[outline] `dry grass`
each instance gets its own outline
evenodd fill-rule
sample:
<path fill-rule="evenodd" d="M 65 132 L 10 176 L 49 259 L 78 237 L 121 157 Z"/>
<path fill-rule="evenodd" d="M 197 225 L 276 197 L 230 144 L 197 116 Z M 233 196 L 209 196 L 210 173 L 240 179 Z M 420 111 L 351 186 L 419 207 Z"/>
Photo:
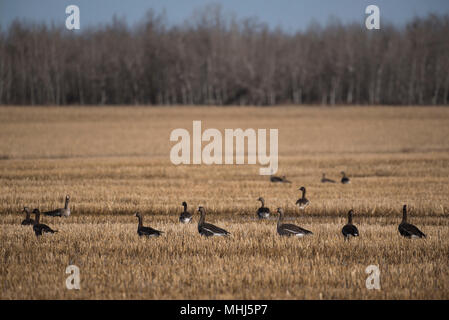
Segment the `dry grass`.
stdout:
<path fill-rule="evenodd" d="M 0 259 L 0 299 L 30 298 L 95 298 L 206 299 L 210 298 L 263 299 L 351 299 L 362 298 L 411 299 L 449 299 L 448 237 L 449 189 L 449 108 L 435 108 L 128 108 L 0 108 Z M 294 183 L 290 185 L 274 185 L 258 173 L 259 166 L 173 166 L 169 160 L 169 133 L 176 128 L 186 128 L 191 132 L 192 120 L 202 120 L 203 128 L 279 128 L 280 174 L 286 174 Z M 69 219 L 44 218 L 44 222 L 61 231 L 57 234 L 36 239 L 30 228 L 18 225 L 23 218 L 19 213 L 24 205 L 46 209 L 60 207 L 67 192 L 72 196 L 72 215 Z M 263 196 L 270 208 L 285 207 L 289 218 L 314 232 L 313 238 L 287 239 L 277 237 L 274 220 L 259 222 L 254 219 L 258 196 Z M 227 239 L 204 239 L 196 232 L 196 225 L 178 225 L 177 218 L 184 200 L 193 208 L 203 204 L 209 212 L 207 219 L 229 230 L 233 234 Z M 402 203 L 409 203 L 411 218 L 429 237 L 425 240 L 411 241 L 400 238 L 397 229 Z M 132 214 L 136 209 L 145 213 L 144 223 L 167 232 L 159 239 L 139 239 L 136 234 L 137 220 Z M 345 244 L 340 234 L 346 210 L 355 208 L 355 220 L 362 237 Z M 81 273 L 81 291 L 65 289 L 65 268 L 71 263 L 79 265 Z M 380 265 L 382 290 L 367 290 L 365 268 L 371 264 Z M 321 172 L 326 172 L 328 177 L 338 179 L 340 170 L 345 170 L 354 182 L 349 185 L 324 185 L 320 183 Z M 311 204 L 305 213 L 299 213 L 294 205 L 300 185 L 306 186 Z"/>

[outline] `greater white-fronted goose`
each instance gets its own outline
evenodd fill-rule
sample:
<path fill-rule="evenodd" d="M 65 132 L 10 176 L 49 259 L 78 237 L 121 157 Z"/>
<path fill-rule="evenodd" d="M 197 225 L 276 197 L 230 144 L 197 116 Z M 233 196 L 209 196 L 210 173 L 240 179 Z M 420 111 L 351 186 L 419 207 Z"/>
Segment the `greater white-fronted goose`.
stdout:
<path fill-rule="evenodd" d="M 277 231 L 279 235 L 284 236 L 293 236 L 302 237 L 308 235 L 312 235 L 313 233 L 312 232 L 295 225 L 291 224 L 284 224 L 280 223 L 283 221 L 284 212 L 282 208 L 278 208 L 277 211 L 279 214 L 279 218 L 277 224 Z"/>
<path fill-rule="evenodd" d="M 302 192 L 302 197 L 297 200 L 295 204 L 299 206 L 299 209 L 304 210 L 310 203 L 310 202 L 306 197 L 305 199 L 306 191 L 305 187 L 302 187 L 297 190 L 303 191 Z"/>
<path fill-rule="evenodd" d="M 44 224 L 40 224 L 39 222 L 40 218 L 40 212 L 37 208 L 33 210 L 33 214 L 35 214 L 35 219 L 33 227 L 33 229 L 37 237 L 41 236 L 44 233 L 54 233 L 58 232 L 58 230 L 54 230 L 52 229 L 48 226 Z"/>
<path fill-rule="evenodd" d="M 48 216 L 52 216 L 57 217 L 55 216 L 62 217 L 66 217 L 70 216 L 70 209 L 69 205 L 70 197 L 69 195 L 66 195 L 64 208 L 61 208 L 50 211 L 44 212 L 42 213 Z"/>
<path fill-rule="evenodd" d="M 349 184 L 350 182 L 349 176 L 348 178 L 343 170 L 341 173 L 342 174 L 341 183 L 344 184 Z"/>
<path fill-rule="evenodd" d="M 138 225 L 137 234 L 140 236 L 154 237 L 158 237 L 164 232 L 152 228 L 143 226 L 143 218 L 141 214 L 142 213 L 136 212 L 135 215 L 138 219 Z"/>
<path fill-rule="evenodd" d="M 261 203 L 261 207 L 257 210 L 257 215 L 259 219 L 266 219 L 270 216 L 270 212 L 269 208 L 265 207 L 264 204 L 264 198 L 260 197 L 259 196 L 258 201 L 262 202 Z"/>
<path fill-rule="evenodd" d="M 23 211 L 22 212 L 26 213 L 26 218 L 22 221 L 21 225 L 34 225 L 34 220 L 31 218 L 30 217 L 31 212 L 29 208 L 28 207 L 24 207 Z"/>
<path fill-rule="evenodd" d="M 270 176 L 270 181 L 275 183 L 279 182 L 280 183 L 291 183 L 291 181 L 287 180 L 285 175 L 281 176 L 283 177 L 273 176 L 274 175 Z"/>
<path fill-rule="evenodd" d="M 181 203 L 184 208 L 184 210 L 180 215 L 179 219 L 181 223 L 190 223 L 192 219 L 192 215 L 191 213 L 187 211 L 187 203 L 185 201 Z"/>
<path fill-rule="evenodd" d="M 350 239 L 350 237 L 358 237 L 359 235 L 358 229 L 357 228 L 352 222 L 353 215 L 353 211 L 351 208 L 348 213 L 348 222 L 342 229 L 342 233 L 345 239 L 345 241 Z"/>
<path fill-rule="evenodd" d="M 336 181 L 331 179 L 329 179 L 325 177 L 325 173 L 322 173 L 322 175 L 321 182 L 324 183 L 336 183 Z"/>
<path fill-rule="evenodd" d="M 230 233 L 227 231 L 212 224 L 211 224 L 204 222 L 205 220 L 205 210 L 201 205 L 198 209 L 201 215 L 198 224 L 198 232 L 203 236 L 209 237 L 212 236 L 228 236 Z"/>
<path fill-rule="evenodd" d="M 422 238 L 427 236 L 415 226 L 413 224 L 407 223 L 407 209 L 406 205 L 403 205 L 403 215 L 402 222 L 399 224 L 398 229 L 401 235 L 407 238 Z"/>

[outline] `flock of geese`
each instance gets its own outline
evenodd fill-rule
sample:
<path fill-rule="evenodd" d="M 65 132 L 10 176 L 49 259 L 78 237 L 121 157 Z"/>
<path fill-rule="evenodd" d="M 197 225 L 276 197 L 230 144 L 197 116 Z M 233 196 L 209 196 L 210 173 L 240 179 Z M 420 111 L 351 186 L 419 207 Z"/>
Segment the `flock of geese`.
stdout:
<path fill-rule="evenodd" d="M 37 237 L 41 236 L 45 233 L 55 233 L 59 230 L 54 230 L 44 224 L 40 223 L 40 211 L 36 208 L 31 212 L 28 207 L 24 207 L 23 213 L 27 214 L 21 225 L 32 225 L 34 232 Z M 311 235 L 314 233 L 296 225 L 283 223 L 284 213 L 283 208 L 277 208 L 277 212 L 279 216 L 277 223 L 277 233 L 282 236 L 292 236 L 301 237 Z M 227 236 L 231 234 L 228 231 L 212 224 L 205 222 L 206 209 L 201 206 L 198 209 L 200 216 L 198 223 L 198 231 L 200 235 L 208 237 L 213 236 Z M 407 208 L 404 204 L 402 220 L 398 227 L 399 234 L 407 238 L 424 238 L 427 236 L 415 226 L 407 222 Z M 164 232 L 147 226 L 143 226 L 143 215 L 138 212 L 134 214 L 138 219 L 138 225 L 137 232 L 138 236 L 157 237 Z M 344 237 L 345 241 L 353 237 L 358 237 L 360 233 L 352 221 L 354 212 L 351 208 L 348 213 L 348 222 L 343 227 L 341 231 Z M 44 215 L 54 217 L 66 217 L 70 216 L 70 209 L 69 205 L 70 197 L 68 194 L 65 199 L 65 207 L 54 210 L 43 212 Z M 271 213 L 269 208 L 265 206 L 265 199 L 260 196 L 257 200 L 261 202 L 261 207 L 257 210 L 256 215 L 260 220 L 269 218 Z M 302 186 L 298 190 L 302 192 L 301 196 L 296 202 L 300 210 L 304 210 L 311 202 L 306 198 L 306 188 Z M 179 216 L 180 223 L 186 224 L 191 222 L 193 217 L 191 213 L 187 211 L 187 203 L 184 201 L 182 205 L 184 209 Z M 291 183 L 285 176 L 279 177 L 271 176 L 269 181 L 274 182 Z M 350 183 L 350 180 L 343 171 L 342 173 L 341 183 L 346 184 Z M 336 181 L 326 178 L 324 172 L 321 181 L 323 183 L 336 183 Z M 31 213 L 35 214 L 35 219 L 31 219 Z"/>

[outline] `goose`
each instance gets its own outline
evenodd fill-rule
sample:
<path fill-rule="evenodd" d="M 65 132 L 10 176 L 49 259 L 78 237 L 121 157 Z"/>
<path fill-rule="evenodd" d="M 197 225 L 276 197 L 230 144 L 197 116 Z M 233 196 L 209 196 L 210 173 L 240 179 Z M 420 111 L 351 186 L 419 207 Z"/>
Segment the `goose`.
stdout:
<path fill-rule="evenodd" d="M 70 196 L 68 195 L 66 195 L 64 208 L 61 208 L 50 211 L 44 212 L 42 213 L 48 216 L 51 216 L 66 217 L 70 216 L 70 210 L 69 206 Z"/>
<path fill-rule="evenodd" d="M 305 198 L 306 191 L 305 187 L 302 187 L 297 190 L 303 191 L 302 192 L 302 197 L 297 200 L 296 203 L 299 207 L 300 210 L 304 210 L 310 203 L 310 201 L 309 200 Z"/>
<path fill-rule="evenodd" d="M 204 222 L 205 218 L 205 210 L 201 205 L 198 209 L 198 212 L 199 210 L 201 216 L 199 221 L 198 224 L 198 232 L 203 236 L 209 237 L 212 236 L 227 236 L 231 234 L 227 231 L 214 225 Z"/>
<path fill-rule="evenodd" d="M 321 182 L 324 183 L 336 183 L 336 181 L 331 179 L 329 179 L 325 177 L 325 173 L 323 173 L 322 176 Z"/>
<path fill-rule="evenodd" d="M 360 235 L 356 226 L 352 224 L 353 211 L 351 208 L 348 213 L 348 222 L 342 229 L 342 233 L 344 237 L 345 241 L 350 239 L 351 235 L 353 237 L 357 237 Z"/>
<path fill-rule="evenodd" d="M 350 182 L 349 176 L 348 178 L 343 170 L 341 173 L 342 175 L 341 183 L 344 184 L 349 184 Z"/>
<path fill-rule="evenodd" d="M 279 235 L 284 236 L 294 236 L 301 237 L 309 235 L 313 235 L 313 233 L 312 232 L 295 225 L 291 224 L 280 224 L 283 220 L 284 212 L 282 208 L 278 208 L 277 211 L 279 214 L 279 218 L 277 224 L 277 231 Z"/>
<path fill-rule="evenodd" d="M 400 233 L 403 237 L 410 238 L 422 238 L 427 236 L 422 232 L 415 226 L 413 224 L 407 223 L 407 206 L 403 204 L 403 215 L 402 222 L 399 224 L 398 229 Z"/>
<path fill-rule="evenodd" d="M 187 223 L 191 222 L 192 218 L 192 214 L 191 213 L 187 211 L 187 203 L 185 201 L 181 203 L 184 208 L 184 210 L 181 214 L 179 218 L 180 222 L 183 223 Z"/>
<path fill-rule="evenodd" d="M 32 213 L 35 214 L 35 219 L 33 227 L 33 229 L 37 237 L 41 236 L 44 233 L 54 233 L 58 232 L 58 230 L 54 230 L 52 229 L 48 226 L 44 224 L 40 224 L 39 222 L 40 218 L 40 212 L 38 208 L 34 209 Z"/>
<path fill-rule="evenodd" d="M 287 180 L 285 175 L 281 176 L 283 177 L 273 176 L 274 175 L 270 176 L 270 181 L 276 183 L 276 182 L 285 183 L 291 183 L 291 181 Z"/>
<path fill-rule="evenodd" d="M 260 197 L 259 196 L 258 201 L 262 202 L 261 203 L 261 207 L 257 210 L 257 215 L 259 219 L 265 219 L 269 217 L 270 213 L 270 212 L 269 208 L 265 207 L 264 204 L 264 198 Z"/>
<path fill-rule="evenodd" d="M 158 237 L 163 233 L 163 231 L 159 231 L 150 227 L 145 227 L 142 225 L 143 221 L 143 220 L 142 216 L 140 212 L 136 212 L 135 215 L 138 219 L 139 220 L 138 225 L 137 233 L 139 236 Z"/>
<path fill-rule="evenodd" d="M 34 220 L 30 218 L 30 215 L 31 213 L 28 207 L 24 207 L 23 211 L 21 211 L 26 213 L 26 217 L 25 220 L 22 221 L 21 225 L 34 225 Z"/>

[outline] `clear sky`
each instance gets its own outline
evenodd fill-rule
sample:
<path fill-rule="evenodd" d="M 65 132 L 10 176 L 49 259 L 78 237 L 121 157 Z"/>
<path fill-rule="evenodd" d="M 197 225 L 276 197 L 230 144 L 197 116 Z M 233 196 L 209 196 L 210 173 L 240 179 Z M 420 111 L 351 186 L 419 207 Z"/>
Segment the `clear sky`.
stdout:
<path fill-rule="evenodd" d="M 381 20 L 392 22 L 399 26 L 415 16 L 424 16 L 430 13 L 444 13 L 449 14 L 449 0 L 213 0 L 72 0 L 0 0 L 0 23 L 3 29 L 9 25 L 15 18 L 36 22 L 54 23 L 63 26 L 66 17 L 65 8 L 71 4 L 79 5 L 80 10 L 81 28 L 110 22 L 114 14 L 121 18 L 131 25 L 142 20 L 146 11 L 151 8 L 158 13 L 165 11 L 167 20 L 171 25 L 183 23 L 191 17 L 194 10 L 211 3 L 219 3 L 225 13 L 234 13 L 238 18 L 255 17 L 273 27 L 279 26 L 288 31 L 304 30 L 313 20 L 324 25 L 331 16 L 339 18 L 343 23 L 350 22 L 357 22 L 364 23 L 366 6 L 373 4 L 380 6 Z"/>

